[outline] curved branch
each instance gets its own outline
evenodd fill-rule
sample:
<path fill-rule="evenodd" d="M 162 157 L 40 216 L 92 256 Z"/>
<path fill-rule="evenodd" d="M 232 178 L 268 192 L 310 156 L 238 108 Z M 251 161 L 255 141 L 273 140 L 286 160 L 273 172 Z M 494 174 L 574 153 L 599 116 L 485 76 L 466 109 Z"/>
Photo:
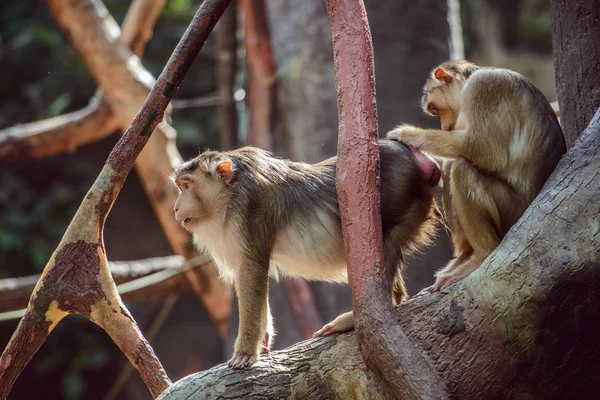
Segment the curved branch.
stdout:
<path fill-rule="evenodd" d="M 61 152 L 72 152 L 80 147 L 107 137 L 116 131 L 119 127 L 118 120 L 107 104 L 95 96 L 86 107 L 80 110 L 56 117 L 40 121 L 18 125 L 0 130 L 0 166 L 22 161 L 41 158 Z"/>
<path fill-rule="evenodd" d="M 338 163 L 336 182 L 341 218 L 356 329 L 361 352 L 368 366 L 379 372 L 393 389 L 400 399 L 443 399 L 447 396 L 436 372 L 422 354 L 421 350 L 412 343 L 395 321 L 384 271 L 385 265 L 382 242 L 381 216 L 379 205 L 379 162 L 377 120 L 372 41 L 365 8 L 362 0 L 325 0 L 332 29 L 339 118 Z"/>
<path fill-rule="evenodd" d="M 162 271 L 168 272 L 172 276 L 163 276 L 158 282 L 145 285 L 132 291 L 120 292 L 124 301 L 138 301 L 156 298 L 162 298 L 169 294 L 189 292 L 192 288 L 185 277 L 181 275 L 188 267 L 188 263 L 180 256 L 168 256 L 132 261 L 121 261 L 109 262 L 112 277 L 117 285 L 135 280 Z M 25 277 L 0 279 L 0 313 L 18 310 L 26 307 L 35 286 L 41 275 L 34 275 Z M 191 260 L 194 266 L 201 268 L 208 268 L 209 259 L 202 258 L 198 261 Z M 202 276 L 200 272 L 198 277 L 200 280 Z"/>

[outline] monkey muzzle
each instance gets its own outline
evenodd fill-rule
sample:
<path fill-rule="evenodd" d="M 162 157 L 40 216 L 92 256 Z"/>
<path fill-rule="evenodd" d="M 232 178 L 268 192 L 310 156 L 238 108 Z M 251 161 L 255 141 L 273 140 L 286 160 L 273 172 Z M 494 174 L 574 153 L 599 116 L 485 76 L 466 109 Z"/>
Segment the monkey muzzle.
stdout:
<path fill-rule="evenodd" d="M 414 147 L 412 146 L 408 146 L 413 153 L 416 161 L 419 168 L 423 174 L 426 182 L 432 186 L 436 186 L 441 178 L 441 172 L 440 167 L 436 161 L 432 157 L 427 154 L 423 153 Z"/>

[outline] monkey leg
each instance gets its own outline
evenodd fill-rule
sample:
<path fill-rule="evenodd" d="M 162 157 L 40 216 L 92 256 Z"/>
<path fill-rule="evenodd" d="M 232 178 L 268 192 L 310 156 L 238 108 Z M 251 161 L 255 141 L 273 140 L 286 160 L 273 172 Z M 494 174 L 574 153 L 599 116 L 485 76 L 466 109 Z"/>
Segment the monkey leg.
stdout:
<path fill-rule="evenodd" d="M 451 180 L 450 176 L 452 165 L 455 160 L 444 160 L 442 164 L 442 175 L 443 185 L 442 200 L 444 211 L 445 221 L 451 232 L 451 237 L 453 245 L 454 256 L 445 269 L 453 269 L 453 264 L 462 264 L 470 257 L 473 252 L 473 250 L 466 237 L 461 224 L 453 211 L 452 196 L 450 188 L 451 186 Z"/>
<path fill-rule="evenodd" d="M 404 243 L 415 228 L 411 222 L 420 220 L 419 218 L 409 219 L 405 223 L 401 224 L 394 228 L 388 234 L 384 242 L 386 265 L 385 270 L 388 283 L 388 287 L 391 293 L 393 304 L 396 305 L 405 300 L 408 296 L 402 275 L 402 250 L 396 243 Z M 313 334 L 313 337 L 321 337 L 348 331 L 354 329 L 354 321 L 352 312 L 348 312 L 340 315 Z M 416 211 L 412 208 L 406 212 L 413 217 Z"/>
<path fill-rule="evenodd" d="M 496 201 L 500 197 L 513 196 L 505 191 L 509 189 L 504 183 L 494 179 L 488 175 L 484 175 L 463 158 L 458 158 L 451 164 L 449 176 L 449 188 L 449 205 L 448 209 L 451 214 L 451 226 L 455 251 L 455 259 L 436 274 L 436 280 L 432 291 L 438 291 L 464 278 L 479 266 L 483 260 L 500 244 L 502 232 L 502 221 Z M 495 185 L 492 190 L 491 185 Z"/>
<path fill-rule="evenodd" d="M 234 353 L 229 362 L 229 366 L 235 369 L 240 369 L 252 365 L 257 359 L 266 338 L 269 347 L 273 336 L 272 321 L 269 314 L 268 297 L 268 268 L 258 263 L 250 263 L 241 267 L 242 272 L 237 274 L 235 284 L 239 307 L 239 325 L 238 334 L 234 346 Z"/>

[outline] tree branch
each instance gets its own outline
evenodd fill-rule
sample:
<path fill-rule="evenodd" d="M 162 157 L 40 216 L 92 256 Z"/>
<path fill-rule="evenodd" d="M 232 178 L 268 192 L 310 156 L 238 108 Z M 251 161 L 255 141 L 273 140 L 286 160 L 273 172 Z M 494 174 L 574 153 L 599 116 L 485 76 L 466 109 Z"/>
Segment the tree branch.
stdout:
<path fill-rule="evenodd" d="M 576 4 L 568 0 L 551 0 L 551 11 L 552 40 L 558 99 L 560 106 L 560 119 L 566 142 L 567 148 L 571 147 L 579 134 L 586 126 L 600 105 L 600 82 L 597 77 L 598 73 L 598 61 L 600 57 L 600 49 L 597 42 L 600 37 L 600 7 L 596 1 L 581 1 Z"/>
<path fill-rule="evenodd" d="M 462 281 L 441 292 L 415 297 L 397 307 L 395 315 L 411 343 L 419 347 L 432 363 L 452 398 L 467 400 L 517 398 L 572 399 L 593 398 L 600 388 L 598 369 L 600 362 L 600 345 L 596 331 L 600 315 L 600 205 L 597 199 L 600 182 L 600 108 L 589 126 L 562 161 L 537 198 L 499 246 L 477 270 Z M 193 398 L 211 399 L 252 398 L 269 393 L 269 398 L 355 398 L 396 399 L 399 392 L 384 383 L 360 358 L 355 332 L 305 341 L 282 351 L 273 352 L 261 358 L 248 370 L 233 370 L 223 365 L 182 378 L 158 398 L 173 400 Z"/>
<path fill-rule="evenodd" d="M 235 2 L 226 10 L 217 27 L 217 81 L 219 106 L 220 134 L 220 146 L 221 150 L 233 149 L 238 147 L 238 119 L 237 106 L 234 98 L 234 94 L 236 86 L 237 62 L 237 30 L 238 26 L 237 19 L 237 3 Z"/>
<path fill-rule="evenodd" d="M 61 152 L 73 152 L 78 148 L 105 138 L 115 132 L 119 127 L 118 120 L 108 104 L 104 101 L 100 91 L 91 100 L 89 105 L 80 110 L 50 119 L 15 126 L 0 130 L 0 166 L 22 161 L 41 158 Z M 121 41 L 133 51 L 139 58 L 142 54 L 147 42 L 151 36 L 154 25 L 167 0 L 135 0 L 132 4 L 123 23 Z"/>
<path fill-rule="evenodd" d="M 167 294 L 184 293 L 192 290 L 186 278 L 181 273 L 188 269 L 189 263 L 180 256 L 168 256 L 132 261 L 109 261 L 109 265 L 113 279 L 118 285 L 163 271 L 176 275 L 163 277 L 160 281 L 126 293 L 119 291 L 124 301 L 134 300 L 138 301 L 156 298 L 164 298 Z M 41 275 L 35 275 L 26 277 L 12 278 L 0 279 L 0 313 L 26 308 L 31 295 Z M 193 266 L 200 268 L 209 268 L 210 259 L 203 257 L 198 261 L 191 260 Z M 203 274 L 199 273 L 197 278 L 201 279 Z"/>
<path fill-rule="evenodd" d="M 421 350 L 411 342 L 394 319 L 389 287 L 385 279 L 381 221 L 379 202 L 379 155 L 372 41 L 365 8 L 362 0 L 325 0 L 333 34 L 334 62 L 338 102 L 339 125 L 338 158 L 336 182 L 352 299 L 355 324 L 361 353 L 369 367 L 379 372 L 392 388 L 400 399 L 443 399 L 447 396 L 436 372 L 422 354 Z"/>
<path fill-rule="evenodd" d="M 248 143 L 266 149 L 273 149 L 273 132 L 276 102 L 276 76 L 266 12 L 265 0 L 240 0 L 239 6 L 242 11 L 245 31 L 245 40 L 246 56 L 248 67 L 248 101 L 250 114 L 248 130 Z"/>

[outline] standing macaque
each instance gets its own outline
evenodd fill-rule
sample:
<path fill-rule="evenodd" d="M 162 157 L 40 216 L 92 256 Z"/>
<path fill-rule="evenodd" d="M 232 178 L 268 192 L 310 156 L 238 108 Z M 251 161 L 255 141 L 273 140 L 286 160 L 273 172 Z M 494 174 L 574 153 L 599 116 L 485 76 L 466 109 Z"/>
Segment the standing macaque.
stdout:
<path fill-rule="evenodd" d="M 175 218 L 193 234 L 196 245 L 208 251 L 218 266 L 221 276 L 234 282 L 239 304 L 239 331 L 229 365 L 234 368 L 243 368 L 253 364 L 261 352 L 268 352 L 272 345 L 274 334 L 268 302 L 268 277 L 281 274 L 332 282 L 347 282 L 347 270 L 335 181 L 336 157 L 313 165 L 285 160 L 258 148 L 247 147 L 236 150 L 223 152 L 208 151 L 187 162 L 174 172 L 173 179 L 181 192 L 174 207 Z M 382 139 L 379 144 L 380 156 L 380 185 L 383 240 L 388 287 L 393 287 L 394 302 L 400 302 L 407 294 L 400 271 L 404 256 L 418 246 L 429 243 L 433 234 L 436 216 L 432 198 L 433 190 L 440 178 L 440 170 L 432 159 L 400 142 Z M 352 313 L 345 313 L 316 334 L 322 335 L 353 329 Z"/>
<path fill-rule="evenodd" d="M 442 130 L 420 128 L 404 124 L 388 133 L 387 137 L 400 140 L 434 156 L 446 159 L 442 162 L 443 200 L 447 223 L 451 231 L 454 248 L 454 259 L 437 273 L 433 291 L 437 291 L 462 279 L 478 267 L 497 246 L 536 196 L 566 150 L 563 135 L 553 109 L 540 91 L 528 80 L 518 73 L 503 69 L 479 67 L 466 61 L 449 61 L 434 69 L 425 84 L 422 105 L 427 114 L 440 117 Z"/>

